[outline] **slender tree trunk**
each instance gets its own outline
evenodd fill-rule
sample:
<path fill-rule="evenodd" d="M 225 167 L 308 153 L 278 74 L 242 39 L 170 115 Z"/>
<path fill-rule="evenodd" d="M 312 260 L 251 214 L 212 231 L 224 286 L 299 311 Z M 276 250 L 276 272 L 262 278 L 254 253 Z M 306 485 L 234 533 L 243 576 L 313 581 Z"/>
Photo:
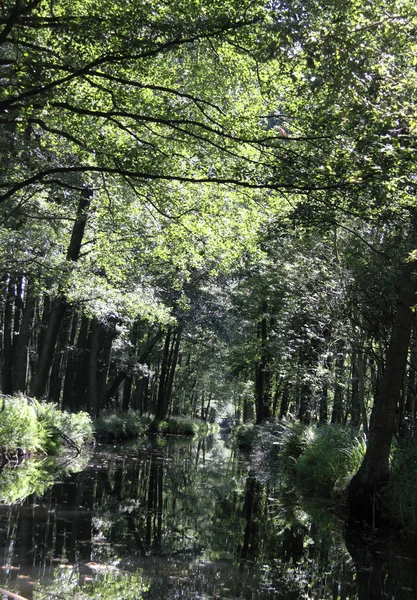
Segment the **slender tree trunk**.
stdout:
<path fill-rule="evenodd" d="M 13 391 L 26 392 L 28 368 L 29 351 L 36 301 L 31 288 L 31 283 L 27 281 L 26 288 L 26 296 L 22 316 L 19 333 L 17 337 L 14 358 L 15 358 L 13 372 Z"/>
<path fill-rule="evenodd" d="M 115 326 L 116 322 L 116 319 L 110 319 L 108 324 L 105 327 L 101 324 L 103 339 L 101 357 L 99 361 L 99 370 L 97 376 L 97 390 L 99 405 L 104 408 L 105 405 L 105 394 L 106 386 L 110 363 L 112 346 L 113 342 L 117 335 Z"/>
<path fill-rule="evenodd" d="M 130 408 L 132 389 L 132 377 L 133 376 L 129 375 L 125 379 L 123 388 L 122 405 L 122 412 L 128 412 L 129 408 Z"/>
<path fill-rule="evenodd" d="M 319 423 L 323 425 L 323 424 L 327 424 L 328 418 L 328 381 L 324 381 L 322 389 L 320 394 L 319 413 Z"/>
<path fill-rule="evenodd" d="M 337 356 L 335 362 L 335 388 L 331 423 L 343 423 L 343 387 L 344 381 L 345 345 L 344 341 L 339 341 L 337 345 Z"/>
<path fill-rule="evenodd" d="M 271 359 L 268 349 L 268 300 L 263 300 L 261 308 L 261 318 L 258 323 L 257 331 L 257 335 L 261 356 L 255 368 L 255 396 L 256 418 L 256 423 L 259 424 L 271 417 L 271 404 L 272 400 L 271 391 L 272 376 L 270 363 Z"/>
<path fill-rule="evenodd" d="M 71 315 L 67 314 L 63 321 L 63 325 L 59 332 L 56 349 L 52 365 L 49 381 L 48 400 L 55 403 L 60 403 L 64 370 L 65 368 L 64 362 L 65 362 L 66 347 L 70 333 L 71 319 Z"/>
<path fill-rule="evenodd" d="M 88 406 L 90 414 L 94 417 L 99 416 L 100 411 L 100 407 L 98 403 L 97 377 L 98 369 L 99 336 L 99 328 L 97 318 L 92 318 L 90 325 L 90 340 L 89 348 L 90 352 L 89 357 L 89 375 L 88 398 Z"/>
<path fill-rule="evenodd" d="M 289 408 L 290 398 L 292 388 L 292 384 L 288 382 L 286 383 L 285 383 L 281 400 L 280 410 L 279 417 L 281 419 L 285 418 L 287 416 Z"/>
<path fill-rule="evenodd" d="M 369 518 L 377 508 L 374 503 L 376 495 L 386 483 L 389 477 L 389 457 L 396 418 L 396 414 L 404 378 L 411 331 L 415 318 L 412 308 L 416 303 L 417 283 L 414 264 L 408 263 L 394 321 L 386 359 L 386 365 L 379 392 L 375 399 L 369 427 L 369 436 L 366 454 L 358 472 L 352 479 L 348 489 L 350 511 L 354 515 L 363 516 Z"/>
<path fill-rule="evenodd" d="M 68 410 L 77 410 L 84 401 L 85 397 L 86 381 L 85 373 L 86 369 L 86 361 L 88 341 L 89 318 L 82 316 L 77 339 L 76 347 L 67 361 L 64 384 L 63 397 L 63 407 Z"/>
<path fill-rule="evenodd" d="M 4 323 L 3 346 L 3 370 L 2 390 L 4 394 L 12 394 L 13 392 L 12 378 L 13 362 L 13 316 L 14 294 L 14 283 L 9 277 L 6 286 L 5 302 L 4 311 Z"/>
<path fill-rule="evenodd" d="M 54 355 L 56 345 L 61 324 L 68 307 L 65 296 L 58 296 L 53 302 L 43 343 L 40 351 L 39 360 L 32 383 L 31 394 L 39 399 L 44 395 Z M 90 204 L 91 190 L 86 189 L 79 200 L 76 217 L 72 231 L 71 237 L 67 252 L 66 260 L 76 262 L 79 257 L 87 219 L 87 210 Z"/>
<path fill-rule="evenodd" d="M 48 381 L 49 373 L 51 368 L 58 336 L 62 320 L 66 312 L 67 306 L 66 301 L 61 298 L 56 298 L 53 302 L 49 318 L 48 327 L 46 331 L 42 346 L 42 351 L 40 355 L 31 388 L 31 395 L 37 398 L 43 398 Z"/>
<path fill-rule="evenodd" d="M 172 396 L 172 393 L 174 378 L 178 361 L 179 351 L 181 339 L 181 331 L 179 328 L 174 334 L 174 338 L 172 342 L 172 349 L 170 358 L 169 373 L 167 380 L 164 401 L 164 410 L 166 416 L 168 413 L 170 404 Z"/>
<path fill-rule="evenodd" d="M 360 408 L 361 420 L 364 433 L 368 435 L 368 428 L 367 415 L 365 401 L 365 363 L 364 354 L 362 349 L 360 349 L 357 356 L 358 366 L 358 400 Z"/>

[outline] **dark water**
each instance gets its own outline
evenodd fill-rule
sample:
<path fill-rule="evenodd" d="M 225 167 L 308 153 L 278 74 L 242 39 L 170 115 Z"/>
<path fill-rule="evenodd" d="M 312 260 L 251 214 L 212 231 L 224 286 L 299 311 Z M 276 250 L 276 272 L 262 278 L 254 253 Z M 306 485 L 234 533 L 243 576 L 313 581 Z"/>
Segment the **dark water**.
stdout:
<path fill-rule="evenodd" d="M 21 502 L 0 506 L 0 587 L 19 594 L 30 600 L 62 599 L 145 600 L 197 599 L 206 600 L 288 600 L 306 598 L 341 600 L 382 598 L 411 600 L 417 598 L 417 549 L 411 544 L 400 544 L 391 538 L 378 539 L 370 532 L 346 535 L 343 525 L 330 508 L 299 499 L 295 492 L 278 481 L 267 482 L 220 439 L 196 442 L 179 439 L 160 440 L 123 449 L 98 449 L 81 472 L 66 476 L 42 492 L 41 488 L 24 499 L 25 480 L 16 468 L 13 475 L 22 488 L 16 495 Z M 30 482 L 34 485 L 35 474 L 29 473 Z"/>

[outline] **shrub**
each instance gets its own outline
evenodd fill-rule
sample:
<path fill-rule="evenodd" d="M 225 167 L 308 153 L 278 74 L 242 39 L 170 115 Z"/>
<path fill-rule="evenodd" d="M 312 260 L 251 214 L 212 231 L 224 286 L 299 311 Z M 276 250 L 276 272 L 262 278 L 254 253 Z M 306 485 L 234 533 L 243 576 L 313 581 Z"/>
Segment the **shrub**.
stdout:
<path fill-rule="evenodd" d="M 27 399 L 22 396 L 9 397 L 1 396 L 0 401 L 0 447 L 2 447 L 7 451 L 15 450 L 18 446 L 27 452 L 33 452 L 43 450 L 42 443 L 42 437 L 34 406 Z"/>
<path fill-rule="evenodd" d="M 284 469 L 290 472 L 294 471 L 298 460 L 305 450 L 314 440 L 316 428 L 314 427 L 305 425 L 298 422 L 284 422 L 279 425 L 280 458 Z"/>
<path fill-rule="evenodd" d="M 255 440 L 257 436 L 257 429 L 255 425 L 251 423 L 237 426 L 232 431 L 234 439 L 240 450 L 250 451 L 254 448 Z"/>
<path fill-rule="evenodd" d="M 96 419 L 95 424 L 96 437 L 103 442 L 114 443 L 118 443 L 139 437 L 144 434 L 149 422 L 147 418 L 143 418 L 137 413 L 132 412 L 126 413 L 121 413 L 110 412 L 104 413 Z"/>
<path fill-rule="evenodd" d="M 87 413 L 80 412 L 73 414 L 60 410 L 56 404 L 38 402 L 37 400 L 27 398 L 21 395 L 17 395 L 13 397 L 0 396 L 0 447 L 7 451 L 13 451 L 20 446 L 26 453 L 35 452 L 43 452 L 54 455 L 63 445 L 79 450 L 84 443 L 90 443 L 93 439 L 93 431 L 91 419 Z"/>
<path fill-rule="evenodd" d="M 90 417 L 86 412 L 70 413 L 59 409 L 57 404 L 40 402 L 34 400 L 33 403 L 38 421 L 43 450 L 50 454 L 56 453 L 60 447 L 64 446 L 79 450 L 84 444 L 92 442 L 94 438 L 92 422 Z"/>
<path fill-rule="evenodd" d="M 325 493 L 345 489 L 349 479 L 358 469 L 362 461 L 366 448 L 365 437 L 353 428 L 337 425 L 329 425 L 316 429 L 297 462 L 296 467 L 297 479 L 301 485 L 312 491 Z"/>

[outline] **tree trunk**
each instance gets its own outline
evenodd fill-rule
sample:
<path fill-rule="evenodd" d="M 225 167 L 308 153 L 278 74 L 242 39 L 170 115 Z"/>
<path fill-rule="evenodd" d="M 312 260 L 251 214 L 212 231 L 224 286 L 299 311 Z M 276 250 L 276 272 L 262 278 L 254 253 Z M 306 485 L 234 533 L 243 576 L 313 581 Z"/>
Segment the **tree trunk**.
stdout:
<path fill-rule="evenodd" d="M 171 397 L 174 377 L 178 358 L 181 336 L 181 332 L 178 330 L 173 333 L 169 330 L 166 337 L 161 368 L 161 372 L 159 380 L 159 385 L 156 410 L 155 415 L 157 420 L 162 420 L 168 415 L 169 403 Z"/>
<path fill-rule="evenodd" d="M 76 346 L 67 361 L 64 384 L 63 399 L 62 403 L 64 408 L 68 410 L 77 410 L 84 401 L 85 395 L 85 367 L 87 350 L 89 321 L 87 317 L 83 316 L 80 324 Z"/>
<path fill-rule="evenodd" d="M 343 423 L 343 388 L 344 380 L 345 344 L 342 340 L 337 343 L 337 356 L 335 362 L 335 388 L 331 423 Z"/>
<path fill-rule="evenodd" d="M 268 301 L 264 300 L 261 307 L 261 318 L 258 323 L 257 336 L 260 349 L 260 358 L 255 369 L 255 396 L 256 418 L 256 423 L 259 424 L 270 418 L 271 412 L 271 404 L 272 400 L 271 391 L 272 376 L 270 366 L 271 358 L 268 349 Z"/>
<path fill-rule="evenodd" d="M 62 321 L 67 310 L 67 302 L 65 296 L 58 296 L 53 302 L 43 343 L 40 350 L 39 361 L 35 373 L 32 385 L 31 394 L 39 399 L 44 395 L 53 359 L 59 331 Z M 86 189 L 82 194 L 79 200 L 76 217 L 73 227 L 70 242 L 67 251 L 66 260 L 75 262 L 78 260 L 81 250 L 81 246 L 87 220 L 87 210 L 90 204 L 91 190 Z"/>
<path fill-rule="evenodd" d="M 6 284 L 6 288 L 4 312 L 4 325 L 3 348 L 2 390 L 4 394 L 13 394 L 12 380 L 13 358 L 13 346 L 12 342 L 13 328 L 13 316 L 14 294 L 14 282 L 9 278 Z"/>
<path fill-rule="evenodd" d="M 99 416 L 100 408 L 98 401 L 97 379 L 98 369 L 99 335 L 99 328 L 97 319 L 93 318 L 90 323 L 89 366 L 88 406 L 90 414 L 94 417 Z"/>
<path fill-rule="evenodd" d="M 26 291 L 26 297 L 22 315 L 19 334 L 17 337 L 14 356 L 15 360 L 13 371 L 13 390 L 25 393 L 27 384 L 28 363 L 29 351 L 29 346 L 31 338 L 36 301 L 32 291 L 30 282 L 27 282 Z"/>
<path fill-rule="evenodd" d="M 60 326 L 67 309 L 67 304 L 64 298 L 56 298 L 53 302 L 49 318 L 48 327 L 45 333 L 41 353 L 35 373 L 31 388 L 31 395 L 40 399 L 44 395 L 48 381 L 49 373 L 51 368 Z"/>
<path fill-rule="evenodd" d="M 396 414 L 404 378 L 411 332 L 414 321 L 414 314 L 411 309 L 416 303 L 417 282 L 414 271 L 414 264 L 408 263 L 405 274 L 403 288 L 400 294 L 386 359 L 386 365 L 379 391 L 375 399 L 369 426 L 369 437 L 366 454 L 358 472 L 352 479 L 348 489 L 349 503 L 350 510 L 352 515 L 368 518 L 378 511 L 378 506 L 374 503 L 378 493 L 388 480 L 389 476 L 389 457 L 396 418 Z"/>

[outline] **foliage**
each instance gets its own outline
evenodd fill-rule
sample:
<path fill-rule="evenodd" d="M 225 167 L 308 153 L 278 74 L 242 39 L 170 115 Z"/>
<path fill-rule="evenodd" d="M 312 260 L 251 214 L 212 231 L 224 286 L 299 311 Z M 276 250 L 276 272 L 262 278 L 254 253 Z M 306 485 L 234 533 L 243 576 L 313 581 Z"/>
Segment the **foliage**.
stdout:
<path fill-rule="evenodd" d="M 195 419 L 180 417 L 168 417 L 166 420 L 156 421 L 152 415 L 141 415 L 133 410 L 127 413 L 121 413 L 111 412 L 103 413 L 99 418 L 95 420 L 95 428 L 96 436 L 99 441 L 113 443 L 118 443 L 150 434 L 175 435 L 182 435 L 192 437 L 198 435 L 207 435 L 218 430 L 217 424 L 212 424 Z"/>
<path fill-rule="evenodd" d="M 159 433 L 165 435 L 180 435 L 192 437 L 202 435 L 207 435 L 214 432 L 219 428 L 216 425 L 205 422 L 198 419 L 193 419 L 182 417 L 177 417 L 171 416 L 164 420 L 160 421 L 154 421 L 149 425 L 149 433 Z"/>
<path fill-rule="evenodd" d="M 257 436 L 257 429 L 253 423 L 246 423 L 248 424 L 243 424 L 236 427 L 232 430 L 233 437 L 239 449 L 246 451 L 249 451 L 253 448 L 254 442 Z"/>
<path fill-rule="evenodd" d="M 85 444 L 91 443 L 94 439 L 94 435 L 92 422 L 89 416 L 86 412 L 68 413 L 70 412 L 60 410 L 56 404 L 52 403 L 40 402 L 32 400 L 40 428 L 40 435 L 42 439 L 42 449 L 49 454 L 54 454 L 64 445 L 80 449 Z"/>
<path fill-rule="evenodd" d="M 242 449 L 251 450 L 251 464 L 260 481 L 269 480 L 274 478 L 287 479 L 297 483 L 302 489 L 320 493 L 339 492 L 344 490 L 350 477 L 356 472 L 360 465 L 366 449 L 366 438 L 353 427 L 337 425 L 317 426 L 307 426 L 297 422 L 272 422 L 256 426 L 241 426 L 235 429 L 235 441 Z"/>
<path fill-rule="evenodd" d="M 84 444 L 90 443 L 94 440 L 91 420 L 87 413 L 81 412 L 72 414 L 61 410 L 54 404 L 39 402 L 35 399 L 27 398 L 21 395 L 10 397 L 2 396 L 1 401 L 3 405 L 0 423 L 0 445 L 7 451 L 22 448 L 25 453 L 36 452 L 43 452 L 49 454 L 56 454 L 63 446 L 79 451 Z"/>
<path fill-rule="evenodd" d="M 0 400 L 2 404 L 0 424 L 0 446 L 7 451 L 13 450 L 20 446 L 26 452 L 34 452 L 43 450 L 42 429 L 37 419 L 36 411 L 32 403 L 22 396 L 8 397 L 2 396 Z"/>
<path fill-rule="evenodd" d="M 102 442 L 118 443 L 139 437 L 145 434 L 148 426 L 151 421 L 151 417 L 140 416 L 139 413 L 132 412 L 126 413 L 106 412 L 102 413 L 100 417 L 95 420 L 94 424 L 97 439 Z"/>
<path fill-rule="evenodd" d="M 93 577 L 89 578 L 91 581 L 82 581 L 79 570 L 75 568 L 67 569 L 56 569 L 54 573 L 54 581 L 46 585 L 38 585 L 36 589 L 36 597 L 40 600 L 50 600 L 65 593 L 65 598 L 71 598 L 79 600 L 117 600 L 121 598 L 128 600 L 141 600 L 148 588 L 140 571 L 133 573 L 123 572 L 101 565 L 97 565 L 96 573 L 92 572 Z"/>
<path fill-rule="evenodd" d="M 365 437 L 353 428 L 337 425 L 331 425 L 317 428 L 298 460 L 296 466 L 296 473 L 297 479 L 302 488 L 321 493 L 344 490 L 350 477 L 356 473 L 361 463 L 366 450 L 366 442 Z"/>
<path fill-rule="evenodd" d="M 290 472 L 294 471 L 300 457 L 312 442 L 315 434 L 313 426 L 306 426 L 298 422 L 290 422 L 282 423 L 281 429 L 280 450 L 280 455 L 284 468 Z"/>

